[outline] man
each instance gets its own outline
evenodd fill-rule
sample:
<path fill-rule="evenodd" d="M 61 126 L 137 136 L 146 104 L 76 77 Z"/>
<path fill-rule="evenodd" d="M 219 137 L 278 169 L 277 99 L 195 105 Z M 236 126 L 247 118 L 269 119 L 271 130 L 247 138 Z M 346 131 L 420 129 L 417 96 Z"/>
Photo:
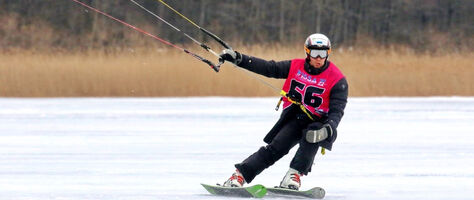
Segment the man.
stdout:
<path fill-rule="evenodd" d="M 285 84 L 282 89 L 286 95 L 283 99 L 283 111 L 280 118 L 264 139 L 267 144 L 242 162 L 235 165 L 236 170 L 223 185 L 229 187 L 242 187 L 245 183 L 249 183 L 260 173 L 288 153 L 291 148 L 299 143 L 299 147 L 290 164 L 290 168 L 280 183 L 280 187 L 298 190 L 301 185 L 300 177 L 309 173 L 319 147 L 330 150 L 337 136 L 336 129 L 343 115 L 345 106 L 347 102 L 348 90 L 347 82 L 344 76 L 336 66 L 327 59 L 331 51 L 331 42 L 325 35 L 317 33 L 311 35 L 306 39 L 304 47 L 306 54 L 306 59 L 296 59 L 278 62 L 265 60 L 245 55 L 231 49 L 227 49 L 220 55 L 223 60 L 231 62 L 250 71 L 272 78 L 286 78 Z"/>

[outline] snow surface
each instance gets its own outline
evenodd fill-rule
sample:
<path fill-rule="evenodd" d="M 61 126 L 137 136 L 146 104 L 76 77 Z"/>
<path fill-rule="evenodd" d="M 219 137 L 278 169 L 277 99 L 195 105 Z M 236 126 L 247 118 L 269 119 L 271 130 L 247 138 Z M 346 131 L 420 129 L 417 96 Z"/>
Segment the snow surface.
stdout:
<path fill-rule="evenodd" d="M 209 195 L 198 183 L 212 184 L 225 181 L 234 170 L 233 164 L 241 161 L 264 144 L 262 139 L 278 118 L 280 113 L 273 110 L 278 98 L 72 98 L 30 99 L 0 98 L 0 199 L 176 199 L 223 199 L 223 197 Z M 338 129 L 339 135 L 332 151 L 327 151 L 325 156 L 317 155 L 312 174 L 302 178 L 303 190 L 317 185 L 327 190 L 326 199 L 474 199 L 474 97 L 432 97 L 428 98 L 350 98 L 345 115 Z M 253 182 L 271 186 L 277 185 L 285 173 L 296 147 L 288 155 L 258 176 Z M 278 199 L 281 197 L 264 197 L 268 199 Z"/>

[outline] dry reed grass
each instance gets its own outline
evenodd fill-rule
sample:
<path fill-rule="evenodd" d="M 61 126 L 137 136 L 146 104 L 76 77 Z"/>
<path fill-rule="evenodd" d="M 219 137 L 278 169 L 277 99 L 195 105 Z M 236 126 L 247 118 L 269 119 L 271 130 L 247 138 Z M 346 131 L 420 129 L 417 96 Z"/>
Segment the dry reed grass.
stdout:
<path fill-rule="evenodd" d="M 68 53 L 64 52 L 46 53 L 22 51 L 0 53 L 0 97 L 40 97 L 131 96 L 141 97 L 146 96 L 278 96 L 277 92 L 228 64 L 222 65 L 221 72 L 216 73 L 206 65 L 181 52 L 172 49 L 132 50 L 106 54 L 102 51 L 81 53 Z M 472 52 L 442 55 L 417 54 L 407 51 L 399 52 L 394 50 L 364 51 L 351 51 L 339 49 L 333 52 L 330 59 L 346 74 L 350 88 L 350 96 L 466 96 L 474 96 L 474 56 Z M 286 48 L 262 46 L 236 48 L 245 53 L 267 59 L 283 60 L 304 56 L 301 47 Z M 283 80 L 270 79 L 258 76 L 278 88 L 282 87 Z M 192 49 L 202 54 L 200 50 Z"/>

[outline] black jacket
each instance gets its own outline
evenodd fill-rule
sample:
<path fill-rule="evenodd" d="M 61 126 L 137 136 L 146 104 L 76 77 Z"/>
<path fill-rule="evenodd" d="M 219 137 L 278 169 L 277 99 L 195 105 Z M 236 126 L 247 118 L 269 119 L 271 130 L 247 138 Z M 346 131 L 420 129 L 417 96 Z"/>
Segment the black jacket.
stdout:
<path fill-rule="evenodd" d="M 275 135 L 276 135 L 284 124 L 290 119 L 296 118 L 300 120 L 304 128 L 303 133 L 310 129 L 319 129 L 325 123 L 330 124 L 333 130 L 333 135 L 319 144 L 321 146 L 331 151 L 332 144 L 337 137 L 337 127 L 344 113 L 344 110 L 347 102 L 348 92 L 348 86 L 346 78 L 341 78 L 333 87 L 330 92 L 330 102 L 328 115 L 320 118 L 314 118 L 315 121 L 310 120 L 303 111 L 302 112 L 298 106 L 293 105 L 283 111 L 280 118 L 264 139 L 265 143 L 270 143 Z M 242 60 L 238 66 L 267 77 L 285 79 L 288 77 L 291 65 L 291 60 L 281 61 L 277 62 L 272 60 L 268 61 L 258 58 L 249 56 L 242 54 Z M 309 74 L 316 75 L 321 73 L 328 68 L 329 63 L 326 63 L 325 66 L 319 69 L 312 67 L 306 61 L 304 68 Z"/>

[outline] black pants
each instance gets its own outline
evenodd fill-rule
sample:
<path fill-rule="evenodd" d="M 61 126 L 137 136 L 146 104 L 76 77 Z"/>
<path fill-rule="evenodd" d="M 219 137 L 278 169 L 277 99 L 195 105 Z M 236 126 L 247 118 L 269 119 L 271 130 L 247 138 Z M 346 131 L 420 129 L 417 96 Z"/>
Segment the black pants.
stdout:
<path fill-rule="evenodd" d="M 234 166 L 242 173 L 247 183 L 249 183 L 259 174 L 265 169 L 272 165 L 289 152 L 292 147 L 299 143 L 299 147 L 295 155 L 290 164 L 290 167 L 297 170 L 301 173 L 306 175 L 310 171 L 316 154 L 318 150 L 318 145 L 316 144 L 308 143 L 303 136 L 303 129 L 306 127 L 298 122 L 296 118 L 287 122 L 280 130 L 270 144 L 261 148 L 242 162 Z"/>

